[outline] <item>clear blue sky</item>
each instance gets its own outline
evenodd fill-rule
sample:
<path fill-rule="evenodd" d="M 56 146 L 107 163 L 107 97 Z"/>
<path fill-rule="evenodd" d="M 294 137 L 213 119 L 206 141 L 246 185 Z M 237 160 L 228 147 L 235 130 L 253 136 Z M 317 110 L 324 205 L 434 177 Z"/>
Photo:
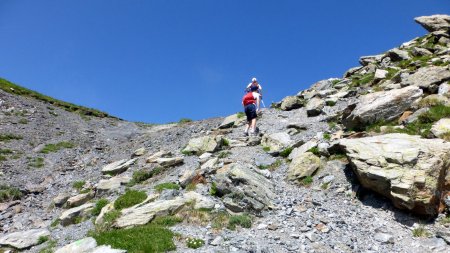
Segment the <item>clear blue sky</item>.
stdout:
<path fill-rule="evenodd" d="M 266 105 L 306 88 L 318 80 L 341 76 L 348 68 L 357 66 L 359 57 L 383 52 L 415 37 L 426 34 L 425 30 L 413 21 L 415 16 L 450 13 L 450 0 L 321 0 L 307 1 L 285 0 L 147 0 L 71 0 L 0 0 L 0 76 L 26 87 L 63 100 L 102 110 L 127 120 L 160 123 L 177 121 L 181 118 L 201 119 L 228 115 L 241 110 L 240 103 L 244 88 L 254 75 L 259 79 L 264 88 Z"/>

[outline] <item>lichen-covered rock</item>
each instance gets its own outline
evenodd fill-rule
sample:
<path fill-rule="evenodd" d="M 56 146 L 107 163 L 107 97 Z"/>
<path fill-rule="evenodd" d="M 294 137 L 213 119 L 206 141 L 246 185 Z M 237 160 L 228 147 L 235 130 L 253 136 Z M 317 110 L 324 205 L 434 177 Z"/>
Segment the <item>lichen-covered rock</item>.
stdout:
<path fill-rule="evenodd" d="M 438 86 L 445 81 L 450 80 L 450 71 L 448 66 L 444 67 L 436 66 L 432 66 L 428 67 L 423 67 L 419 69 L 414 73 L 405 77 L 402 81 L 402 86 L 406 86 L 410 85 L 419 87 L 427 90 L 433 93 L 438 90 Z"/>
<path fill-rule="evenodd" d="M 280 133 L 276 133 L 268 134 L 264 135 L 261 141 L 261 145 L 269 148 L 270 152 L 278 152 L 287 147 L 292 143 L 292 141 L 289 134 L 285 132 L 278 132 Z"/>
<path fill-rule="evenodd" d="M 75 223 L 77 219 L 83 219 L 88 217 L 91 215 L 91 211 L 95 205 L 96 204 L 90 203 L 89 203 L 73 208 L 69 209 L 63 212 L 59 218 L 60 222 L 61 225 L 66 226 Z"/>
<path fill-rule="evenodd" d="M 283 99 L 281 105 L 281 110 L 287 111 L 300 108 L 304 106 L 305 101 L 302 99 L 296 96 L 288 96 Z"/>
<path fill-rule="evenodd" d="M 206 152 L 213 153 L 221 148 L 224 143 L 224 139 L 223 136 L 219 135 L 217 136 L 205 136 L 191 139 L 188 144 L 183 150 L 182 152 L 185 153 L 191 153 L 199 155 Z"/>
<path fill-rule="evenodd" d="M 31 229 L 31 230 L 16 232 L 4 235 L 5 236 L 0 237 L 0 245 L 5 246 L 10 246 L 20 250 L 29 248 L 40 243 L 40 238 L 43 237 L 47 237 L 51 234 L 48 230 L 44 229 Z"/>
<path fill-rule="evenodd" d="M 321 164 L 320 158 L 310 152 L 306 152 L 295 156 L 289 166 L 287 173 L 287 179 L 292 181 L 296 181 L 303 178 L 310 176 L 311 176 L 320 168 Z"/>
<path fill-rule="evenodd" d="M 418 136 L 414 136 L 403 134 L 388 134 L 378 136 L 355 139 L 340 139 L 340 144 L 344 149 L 358 178 L 362 185 L 391 199 L 396 207 L 409 210 L 418 214 L 432 216 L 437 215 L 441 194 L 450 190 L 450 180 L 444 181 L 450 165 L 450 143 L 435 139 L 423 139 Z"/>
<path fill-rule="evenodd" d="M 273 205 L 272 202 L 275 197 L 273 184 L 263 175 L 250 166 L 250 165 L 238 163 L 232 163 L 226 165 L 217 171 L 214 181 L 213 181 L 218 194 L 225 197 L 224 199 L 229 198 L 229 201 L 224 201 L 225 206 L 231 208 L 236 211 L 239 210 L 245 210 L 258 213 L 264 209 Z"/>
<path fill-rule="evenodd" d="M 450 138 L 450 118 L 445 118 L 441 119 L 432 126 L 431 131 L 436 137 L 442 137 L 447 136 L 445 137 Z"/>
<path fill-rule="evenodd" d="M 427 31 L 431 32 L 440 31 L 444 31 L 448 32 L 450 29 L 450 16 L 448 15 L 432 15 L 430 16 L 423 16 L 415 18 L 415 21 L 425 28 Z"/>
<path fill-rule="evenodd" d="M 392 120 L 400 116 L 405 111 L 410 108 L 414 101 L 421 97 L 423 93 L 420 88 L 414 86 L 411 86 L 400 89 L 372 93 L 360 97 L 356 106 L 353 105 L 354 109 L 344 112 L 342 123 L 348 128 L 363 128 L 367 125 L 382 120 L 387 121 Z M 351 113 L 347 112 L 351 110 Z"/>

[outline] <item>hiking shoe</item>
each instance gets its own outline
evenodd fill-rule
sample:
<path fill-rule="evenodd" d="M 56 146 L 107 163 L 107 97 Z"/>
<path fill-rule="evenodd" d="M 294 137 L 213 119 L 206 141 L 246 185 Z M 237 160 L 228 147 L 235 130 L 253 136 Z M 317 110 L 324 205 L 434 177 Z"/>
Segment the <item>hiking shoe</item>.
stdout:
<path fill-rule="evenodd" d="M 249 136 L 249 133 L 248 132 L 244 132 L 244 136 Z"/>

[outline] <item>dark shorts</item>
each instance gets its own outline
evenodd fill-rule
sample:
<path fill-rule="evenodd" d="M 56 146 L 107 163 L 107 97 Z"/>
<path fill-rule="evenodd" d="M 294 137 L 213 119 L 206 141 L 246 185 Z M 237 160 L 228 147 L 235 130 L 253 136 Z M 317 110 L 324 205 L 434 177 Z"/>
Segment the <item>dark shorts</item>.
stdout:
<path fill-rule="evenodd" d="M 245 107 L 245 113 L 247 117 L 247 121 L 249 122 L 253 119 L 257 118 L 256 105 L 254 104 L 250 104 L 246 106 Z"/>

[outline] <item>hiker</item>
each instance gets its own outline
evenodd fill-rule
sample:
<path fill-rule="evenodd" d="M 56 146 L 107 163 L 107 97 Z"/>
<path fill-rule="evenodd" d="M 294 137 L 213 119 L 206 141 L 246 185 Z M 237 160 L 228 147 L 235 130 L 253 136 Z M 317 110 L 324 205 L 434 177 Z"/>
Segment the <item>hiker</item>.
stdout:
<path fill-rule="evenodd" d="M 249 92 L 251 87 L 257 87 L 257 91 L 260 95 L 262 98 L 262 86 L 260 85 L 255 77 L 253 77 L 252 80 L 252 82 L 248 84 L 246 91 L 248 92 L 248 90 Z"/>
<path fill-rule="evenodd" d="M 257 131 L 256 127 L 256 123 L 257 113 L 259 112 L 260 108 L 260 94 L 257 92 L 258 88 L 257 86 L 252 86 L 245 96 L 242 98 L 242 105 L 243 103 L 245 113 L 247 117 L 247 123 L 245 128 L 244 133 L 247 137 L 250 134 L 254 135 Z"/>

